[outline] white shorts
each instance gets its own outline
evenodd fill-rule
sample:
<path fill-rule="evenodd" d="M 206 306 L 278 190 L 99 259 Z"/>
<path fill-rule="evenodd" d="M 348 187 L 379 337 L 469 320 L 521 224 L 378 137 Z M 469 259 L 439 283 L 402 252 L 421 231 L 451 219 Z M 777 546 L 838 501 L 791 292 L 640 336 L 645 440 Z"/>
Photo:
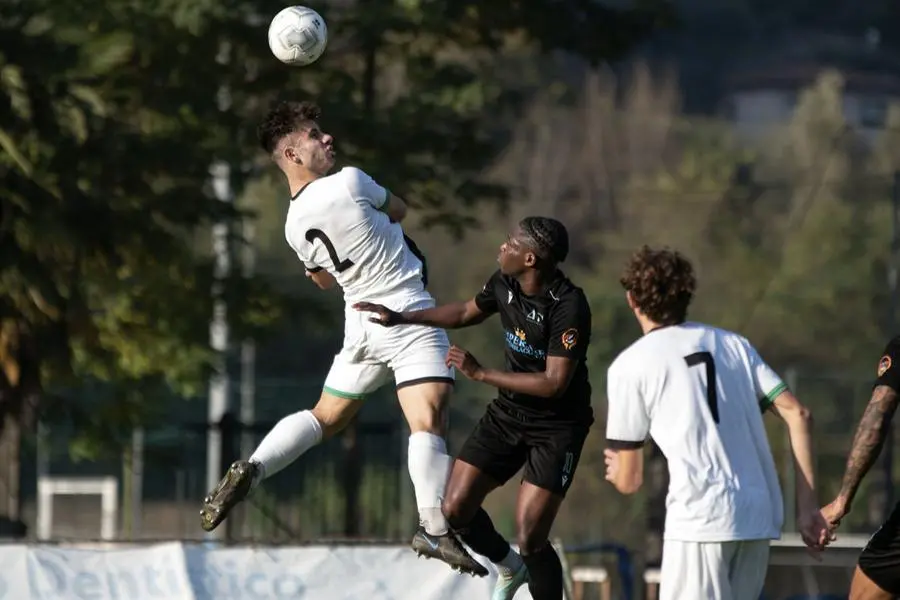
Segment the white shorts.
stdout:
<path fill-rule="evenodd" d="M 659 596 L 659 600 L 758 600 L 762 592 L 769 562 L 769 540 L 736 541 L 730 542 L 688 542 L 664 540 Z"/>
<path fill-rule="evenodd" d="M 344 398 L 361 400 L 389 381 L 392 374 L 397 388 L 433 381 L 454 382 L 454 370 L 446 366 L 445 360 L 449 349 L 449 342 L 445 329 L 415 325 L 404 325 L 387 327 L 368 321 L 372 314 L 357 311 L 348 306 L 345 313 L 345 331 L 343 348 L 335 357 L 323 387 L 326 392 Z M 394 311 L 414 310 L 435 307 L 435 300 L 427 293 L 417 297 L 381 302 Z"/>

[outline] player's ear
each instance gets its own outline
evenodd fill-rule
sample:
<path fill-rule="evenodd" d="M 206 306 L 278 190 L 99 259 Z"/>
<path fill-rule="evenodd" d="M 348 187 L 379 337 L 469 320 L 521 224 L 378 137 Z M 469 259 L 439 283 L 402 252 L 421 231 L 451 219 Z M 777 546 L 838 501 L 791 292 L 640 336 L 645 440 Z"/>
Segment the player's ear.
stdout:
<path fill-rule="evenodd" d="M 286 161 L 291 163 L 302 164 L 302 162 L 299 156 L 294 147 L 290 145 L 286 145 L 282 152 L 282 156 Z"/>
<path fill-rule="evenodd" d="M 628 305 L 632 310 L 635 310 L 636 306 L 631 293 L 630 291 L 626 290 L 625 294 Z"/>
<path fill-rule="evenodd" d="M 524 262 L 525 266 L 530 268 L 535 266 L 537 262 L 537 257 L 534 253 L 529 251 L 525 253 Z"/>

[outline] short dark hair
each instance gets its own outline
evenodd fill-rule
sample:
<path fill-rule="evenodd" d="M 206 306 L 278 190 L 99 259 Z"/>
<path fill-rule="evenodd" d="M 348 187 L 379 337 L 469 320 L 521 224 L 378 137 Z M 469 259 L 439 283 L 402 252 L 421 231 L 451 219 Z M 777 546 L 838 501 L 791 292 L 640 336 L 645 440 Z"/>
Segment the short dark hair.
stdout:
<path fill-rule="evenodd" d="M 322 110 L 314 103 L 307 101 L 280 101 L 269 110 L 264 119 L 257 128 L 257 134 L 261 147 L 269 154 L 273 153 L 281 140 L 286 136 L 298 130 L 306 123 L 319 120 Z"/>
<path fill-rule="evenodd" d="M 564 262 L 569 252 L 569 239 L 567 230 L 563 223 L 553 218 L 536 216 L 530 216 L 520 220 L 519 227 L 527 242 L 541 257 L 550 261 L 554 264 Z"/>
<path fill-rule="evenodd" d="M 682 254 L 666 248 L 657 251 L 645 245 L 633 254 L 620 280 L 622 285 L 631 295 L 633 301 L 644 315 L 656 323 L 667 325 L 677 324 L 685 321 L 688 309 L 696 287 L 696 281 L 692 265 Z"/>

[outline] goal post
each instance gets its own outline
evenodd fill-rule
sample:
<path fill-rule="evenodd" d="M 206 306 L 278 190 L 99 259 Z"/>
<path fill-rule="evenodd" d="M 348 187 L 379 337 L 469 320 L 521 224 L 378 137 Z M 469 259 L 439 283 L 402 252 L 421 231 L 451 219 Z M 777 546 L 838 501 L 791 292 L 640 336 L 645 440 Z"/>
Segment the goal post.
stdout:
<path fill-rule="evenodd" d="M 37 480 L 37 538 L 42 541 L 52 539 L 55 496 L 66 495 L 99 496 L 101 504 L 101 517 L 100 540 L 115 540 L 119 513 L 118 479 L 114 477 L 58 477 L 42 475 Z"/>

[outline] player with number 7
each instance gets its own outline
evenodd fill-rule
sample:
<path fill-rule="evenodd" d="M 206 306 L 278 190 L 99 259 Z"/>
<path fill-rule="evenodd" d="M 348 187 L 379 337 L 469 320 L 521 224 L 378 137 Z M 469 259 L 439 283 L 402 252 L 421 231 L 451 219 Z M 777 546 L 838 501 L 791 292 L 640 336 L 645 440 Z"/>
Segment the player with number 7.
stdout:
<path fill-rule="evenodd" d="M 664 536 L 660 591 L 660 600 L 693 598 L 741 600 L 757 600 L 761 594 L 768 565 L 770 540 L 780 538 L 784 507 L 777 474 L 762 417 L 769 410 L 781 417 L 787 425 L 797 470 L 797 523 L 803 540 L 816 556 L 830 538 L 815 492 L 810 410 L 803 406 L 745 337 L 733 332 L 685 320 L 697 284 L 690 262 L 677 252 L 643 247 L 633 255 L 621 280 L 627 301 L 644 334 L 614 360 L 607 373 L 608 399 L 606 478 L 623 494 L 634 494 L 642 484 L 644 444 L 649 435 L 667 458 L 670 480 Z"/>

